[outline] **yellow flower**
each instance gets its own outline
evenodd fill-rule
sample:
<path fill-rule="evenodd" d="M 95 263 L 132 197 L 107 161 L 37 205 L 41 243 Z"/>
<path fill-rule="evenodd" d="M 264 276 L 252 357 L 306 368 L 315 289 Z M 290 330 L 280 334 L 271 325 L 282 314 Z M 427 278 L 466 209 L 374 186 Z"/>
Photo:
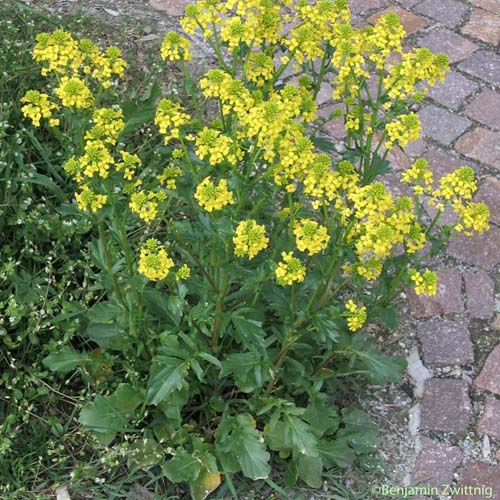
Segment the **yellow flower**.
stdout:
<path fill-rule="evenodd" d="M 296 238 L 296 242 L 297 248 L 301 251 L 307 251 L 311 255 L 318 253 L 326 248 L 331 237 L 328 235 L 327 228 L 310 219 L 303 219 L 294 227 L 294 234 Z"/>
<path fill-rule="evenodd" d="M 421 131 L 421 123 L 417 113 L 411 113 L 409 114 L 400 116 L 394 121 L 386 125 L 386 131 L 389 139 L 386 141 L 385 146 L 390 150 L 397 141 L 402 148 L 410 142 L 417 140 L 419 138 Z"/>
<path fill-rule="evenodd" d="M 158 194 L 153 192 L 148 192 L 142 190 L 131 194 L 130 199 L 129 206 L 134 213 L 138 214 L 140 218 L 147 222 L 153 221 L 156 217 L 158 213 L 158 205 L 157 201 L 158 197 Z"/>
<path fill-rule="evenodd" d="M 94 193 L 87 185 L 83 185 L 80 193 L 75 193 L 75 196 L 79 209 L 83 211 L 88 209 L 92 212 L 96 212 L 104 206 L 107 201 L 107 196 Z"/>
<path fill-rule="evenodd" d="M 251 219 L 240 222 L 236 229 L 236 236 L 232 238 L 235 246 L 235 255 L 239 257 L 247 256 L 250 260 L 259 253 L 259 252 L 267 247 L 269 240 L 265 235 L 265 227 L 256 223 L 255 219 Z"/>
<path fill-rule="evenodd" d="M 195 140 L 197 156 L 202 160 L 207 157 L 210 165 L 214 166 L 224 161 L 228 161 L 230 164 L 234 165 L 241 159 L 242 155 L 240 150 L 230 137 L 222 134 L 219 130 L 211 129 L 205 126 L 197 135 Z"/>
<path fill-rule="evenodd" d="M 467 236 L 471 236 L 473 233 L 469 230 L 471 229 L 480 233 L 489 230 L 489 222 L 490 212 L 488 207 L 484 202 L 476 203 L 471 202 L 464 206 L 460 205 L 453 207 L 455 212 L 459 214 L 461 219 L 455 226 L 455 230 L 464 232 Z"/>
<path fill-rule="evenodd" d="M 164 141 L 166 145 L 173 138 L 179 139 L 180 127 L 189 123 L 190 117 L 187 113 L 184 113 L 180 105 L 168 99 L 161 99 L 158 105 L 155 116 L 155 124 L 159 126 L 160 133 L 165 134 Z"/>
<path fill-rule="evenodd" d="M 85 139 L 88 140 L 100 140 L 111 145 L 115 145 L 119 134 L 123 129 L 124 125 L 124 119 L 122 109 L 106 108 L 97 108 L 93 114 L 93 120 L 94 126 L 86 132 Z"/>
<path fill-rule="evenodd" d="M 95 140 L 97 141 L 88 141 L 85 145 L 84 154 L 79 161 L 82 171 L 86 177 L 91 177 L 96 174 L 103 178 L 107 178 L 109 174 L 109 170 L 114 161 L 104 142 Z"/>
<path fill-rule="evenodd" d="M 274 72 L 274 66 L 273 59 L 269 56 L 262 52 L 252 52 L 249 57 L 246 67 L 246 74 L 249 80 L 260 86 L 264 85 L 267 81 L 272 79 Z"/>
<path fill-rule="evenodd" d="M 124 74 L 126 63 L 122 57 L 120 49 L 114 46 L 109 46 L 103 54 L 99 53 L 92 58 L 92 63 L 94 68 L 91 76 L 101 83 L 104 88 L 108 88 L 111 84 L 111 80 L 113 76 L 122 77 Z"/>
<path fill-rule="evenodd" d="M 192 58 L 190 51 L 191 42 L 175 31 L 166 32 L 161 48 L 161 57 L 165 60 L 191 60 Z"/>
<path fill-rule="evenodd" d="M 84 109 L 91 107 L 94 101 L 94 98 L 90 90 L 87 86 L 84 81 L 76 77 L 70 78 L 62 76 L 60 85 L 55 90 L 56 95 L 60 98 L 63 106 L 68 107 L 74 106 L 75 108 Z"/>
<path fill-rule="evenodd" d="M 131 180 L 137 168 L 141 162 L 139 156 L 135 154 L 131 154 L 123 150 L 121 153 L 122 158 L 122 162 L 116 164 L 116 171 L 123 171 L 123 177 L 127 180 Z"/>
<path fill-rule="evenodd" d="M 470 200 L 477 188 L 477 184 L 474 172 L 469 166 L 462 166 L 451 173 L 444 176 L 440 179 L 440 188 L 432 194 L 436 197 L 440 197 L 446 200 L 451 200 L 455 198 L 460 197 L 466 200 Z"/>
<path fill-rule="evenodd" d="M 54 126 L 59 125 L 59 119 L 52 117 L 52 111 L 58 109 L 58 105 L 51 101 L 49 95 L 33 90 L 28 90 L 21 100 L 24 104 L 21 109 L 24 116 L 31 119 L 33 125 L 37 127 L 40 126 L 40 122 L 41 118 L 45 118 L 49 119 L 49 125 Z"/>
<path fill-rule="evenodd" d="M 35 61 L 48 63 L 48 65 L 42 69 L 42 74 L 46 75 L 50 72 L 55 72 L 61 75 L 67 75 L 69 69 L 77 70 L 81 62 L 82 58 L 79 49 L 78 44 L 74 39 L 71 34 L 60 29 L 56 29 L 52 34 L 44 33 L 37 34 L 37 43 L 34 48 L 33 53 L 33 57 Z"/>
<path fill-rule="evenodd" d="M 348 327 L 351 332 L 355 332 L 362 328 L 366 321 L 367 317 L 365 305 L 360 307 L 351 300 L 349 300 L 345 305 L 346 312 L 345 310 L 344 316 L 347 318 Z"/>
<path fill-rule="evenodd" d="M 162 280 L 166 278 L 170 269 L 174 266 L 174 262 L 168 255 L 165 247 L 158 245 L 158 242 L 154 239 L 149 239 L 140 251 L 139 263 L 138 267 L 140 272 L 149 279 L 154 281 L 158 280 Z"/>
<path fill-rule="evenodd" d="M 164 185 L 168 189 L 172 190 L 176 189 L 176 179 L 182 174 L 182 170 L 173 163 L 163 169 L 162 173 L 157 176 L 158 181 Z"/>
<path fill-rule="evenodd" d="M 185 280 L 189 278 L 191 274 L 191 269 L 185 264 L 183 264 L 178 270 L 176 274 L 176 280 Z"/>
<path fill-rule="evenodd" d="M 278 284 L 284 286 L 286 285 L 291 286 L 295 282 L 302 282 L 305 277 L 306 269 L 299 259 L 293 256 L 293 252 L 283 252 L 281 254 L 283 261 L 279 263 L 275 271 Z"/>
<path fill-rule="evenodd" d="M 208 176 L 197 186 L 194 196 L 198 202 L 206 211 L 211 212 L 214 210 L 220 210 L 226 205 L 234 203 L 233 194 L 227 188 L 227 180 L 223 179 L 219 181 L 218 185 L 215 185 Z"/>
<path fill-rule="evenodd" d="M 437 291 L 438 278 L 436 273 L 427 269 L 422 274 L 414 269 L 409 269 L 409 275 L 411 279 L 414 284 L 415 292 L 418 295 L 425 294 L 431 296 L 436 295 Z"/>
<path fill-rule="evenodd" d="M 429 167 L 428 161 L 422 158 L 420 158 L 415 161 L 413 165 L 403 173 L 401 181 L 414 186 L 414 191 L 416 195 L 420 195 L 429 192 L 433 182 L 433 175 Z"/>

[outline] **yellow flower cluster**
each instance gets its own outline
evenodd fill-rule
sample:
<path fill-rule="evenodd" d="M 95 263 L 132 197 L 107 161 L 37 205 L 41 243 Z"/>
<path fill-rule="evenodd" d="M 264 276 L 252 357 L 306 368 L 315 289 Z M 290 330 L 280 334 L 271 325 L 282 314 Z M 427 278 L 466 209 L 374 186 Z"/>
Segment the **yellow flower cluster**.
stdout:
<path fill-rule="evenodd" d="M 327 232 L 327 228 L 310 219 L 303 219 L 297 223 L 293 231 L 296 239 L 296 244 L 298 249 L 303 252 L 307 251 L 311 256 L 327 248 L 330 237 Z"/>
<path fill-rule="evenodd" d="M 170 31 L 165 36 L 160 50 L 161 56 L 164 60 L 191 60 L 192 56 L 190 50 L 191 42 L 175 31 Z"/>
<path fill-rule="evenodd" d="M 425 193 L 429 194 L 432 190 L 433 180 L 433 176 L 432 172 L 429 168 L 429 164 L 427 160 L 420 158 L 413 163 L 413 165 L 402 174 L 401 182 L 404 182 L 413 186 L 413 190 L 416 195 L 421 195 Z"/>
<path fill-rule="evenodd" d="M 88 186 L 82 184 L 82 188 L 81 192 L 75 194 L 75 196 L 79 209 L 83 211 L 88 210 L 92 212 L 96 212 L 100 209 L 106 204 L 107 200 L 107 196 L 94 193 Z"/>
<path fill-rule="evenodd" d="M 53 117 L 53 110 L 57 110 L 58 108 L 57 104 L 51 101 L 49 96 L 45 93 L 41 93 L 35 90 L 29 90 L 21 100 L 24 104 L 21 109 L 23 115 L 31 119 L 34 126 L 38 127 L 42 118 L 49 119 L 49 126 L 57 126 L 59 123 L 59 119 Z"/>
<path fill-rule="evenodd" d="M 137 169 L 141 162 L 139 156 L 135 154 L 131 154 L 125 151 L 121 151 L 122 162 L 116 164 L 116 169 L 118 172 L 122 172 L 124 179 L 128 180 L 132 180 L 133 177 Z"/>
<path fill-rule="evenodd" d="M 202 208 L 209 212 L 222 209 L 226 205 L 234 203 L 233 194 L 227 189 L 227 180 L 221 179 L 217 185 L 212 182 L 208 176 L 197 186 L 194 196 Z"/>
<path fill-rule="evenodd" d="M 195 140 L 197 156 L 202 160 L 208 157 L 209 164 L 213 166 L 217 165 L 225 161 L 229 162 L 231 165 L 235 165 L 242 157 L 242 153 L 236 142 L 229 137 L 223 134 L 218 130 L 206 127 L 204 127 L 197 135 Z"/>
<path fill-rule="evenodd" d="M 162 173 L 157 176 L 158 181 L 168 189 L 172 190 L 176 189 L 176 179 L 181 175 L 182 171 L 179 167 L 172 163 L 163 169 Z"/>
<path fill-rule="evenodd" d="M 93 127 L 86 132 L 85 139 L 88 140 L 99 140 L 110 145 L 115 145 L 118 139 L 120 133 L 124 127 L 124 119 L 122 110 L 113 108 L 96 108 L 93 113 Z"/>
<path fill-rule="evenodd" d="M 85 177 L 92 177 L 96 174 L 102 178 L 107 178 L 111 167 L 114 163 L 114 159 L 103 141 L 96 140 L 94 141 L 89 141 L 85 144 L 84 153 L 79 159 L 79 163 Z"/>
<path fill-rule="evenodd" d="M 251 52 L 246 67 L 246 75 L 250 81 L 255 83 L 258 86 L 262 86 L 274 77 L 274 63 L 272 58 L 263 52 Z"/>
<path fill-rule="evenodd" d="M 154 281 L 160 280 L 164 280 L 167 276 L 170 270 L 174 265 L 173 260 L 168 255 L 165 247 L 159 245 L 155 239 L 149 239 L 140 251 L 138 270 L 147 278 Z M 186 273 L 184 270 L 183 272 L 184 276 Z"/>
<path fill-rule="evenodd" d="M 344 314 L 347 320 L 349 330 L 352 332 L 355 332 L 361 329 L 365 323 L 367 318 L 366 307 L 362 306 L 360 307 L 351 300 L 349 300 L 345 305 L 346 310 Z"/>
<path fill-rule="evenodd" d="M 191 117 L 186 113 L 184 113 L 180 105 L 168 99 L 161 99 L 157 107 L 155 118 L 155 123 L 159 128 L 161 134 L 164 134 L 164 139 L 165 145 L 173 139 L 179 139 L 180 127 L 181 127 L 189 123 Z"/>
<path fill-rule="evenodd" d="M 183 264 L 178 270 L 176 274 L 176 280 L 185 280 L 189 278 L 191 274 L 191 269 L 185 264 Z"/>
<path fill-rule="evenodd" d="M 301 282 L 305 279 L 306 269 L 299 259 L 293 256 L 293 252 L 282 252 L 282 261 L 278 263 L 275 273 L 278 284 L 284 286 L 286 285 L 291 286 L 295 282 Z"/>
<path fill-rule="evenodd" d="M 421 123 L 417 113 L 412 113 L 405 115 L 401 115 L 394 121 L 386 125 L 386 131 L 389 139 L 385 143 L 386 149 L 391 149 L 396 142 L 402 147 L 405 147 L 408 143 L 416 140 L 420 137 L 421 129 Z"/>
<path fill-rule="evenodd" d="M 236 236 L 233 237 L 233 241 L 235 248 L 234 252 L 236 256 L 241 257 L 247 256 L 250 259 L 256 256 L 259 252 L 267 247 L 269 240 L 265 234 L 265 228 L 263 225 L 259 225 L 253 218 L 245 221 L 240 222 L 236 229 Z"/>
<path fill-rule="evenodd" d="M 139 216 L 143 220 L 147 222 L 151 222 L 157 217 L 159 205 L 159 202 L 164 201 L 166 197 L 165 192 L 154 192 L 141 190 L 131 194 L 129 206 L 131 210 Z"/>
<path fill-rule="evenodd" d="M 416 295 L 426 294 L 424 295 L 434 296 L 437 292 L 438 278 L 436 273 L 427 269 L 422 273 L 414 269 L 410 269 L 408 275 L 409 273 L 410 278 L 414 285 Z"/>

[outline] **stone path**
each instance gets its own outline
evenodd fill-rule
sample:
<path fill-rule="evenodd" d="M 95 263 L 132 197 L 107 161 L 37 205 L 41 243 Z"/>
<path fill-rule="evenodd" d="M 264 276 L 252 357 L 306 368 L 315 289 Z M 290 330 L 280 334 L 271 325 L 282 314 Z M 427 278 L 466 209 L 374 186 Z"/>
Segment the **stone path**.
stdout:
<path fill-rule="evenodd" d="M 453 67 L 445 82 L 434 88 L 419 112 L 423 126 L 423 138 L 398 154 L 398 166 L 408 165 L 413 157 L 422 156 L 428 159 L 438 177 L 463 164 L 472 166 L 480 178 L 480 187 L 475 199 L 487 202 L 492 212 L 492 229 L 478 238 L 455 237 L 451 240 L 445 258 L 435 265 L 439 278 L 439 292 L 434 298 L 418 297 L 409 290 L 407 294 L 409 309 L 414 321 L 420 356 L 414 350 L 411 362 L 415 384 L 423 385 L 421 394 L 411 412 L 410 424 L 415 437 L 417 459 L 407 484 L 441 488 L 441 484 L 453 484 L 462 491 L 452 497 L 456 500 L 500 499 L 500 297 L 499 269 L 500 251 L 500 0 L 399 0 L 395 2 L 380 0 L 349 0 L 358 23 L 371 22 L 382 12 L 392 10 L 399 14 L 409 34 L 408 46 L 421 46 L 448 53 Z M 493 488 L 492 497 L 487 490 L 480 491 L 480 486 Z"/>
<path fill-rule="evenodd" d="M 475 199 L 484 201 L 490 205 L 492 226 L 489 232 L 474 238 L 454 237 L 450 243 L 445 258 L 434 264 L 439 276 L 439 292 L 434 298 L 418 297 L 409 290 L 407 297 L 415 346 L 406 345 L 409 355 L 409 376 L 415 387 L 416 402 L 409 413 L 409 433 L 413 435 L 415 449 L 413 470 L 406 479 L 406 484 L 441 487 L 442 483 L 462 487 L 463 494 L 453 495 L 454 500 L 500 499 L 500 254 L 500 0 L 349 0 L 356 24 L 373 23 L 383 12 L 394 11 L 400 16 L 408 34 L 407 47 L 420 46 L 448 54 L 453 67 L 446 81 L 433 89 L 419 111 L 423 126 L 423 138 L 401 151 L 397 149 L 391 154 L 394 167 L 399 170 L 408 168 L 413 158 L 422 156 L 428 159 L 437 178 L 464 164 L 472 166 L 480 179 L 480 187 Z M 163 23 L 162 19 L 171 20 L 182 13 L 186 0 L 151 0 L 147 6 L 140 0 L 95 0 L 90 3 L 106 12 L 106 6 L 124 14 L 133 15 L 134 9 L 149 18 L 159 18 L 161 27 L 170 26 L 170 22 Z M 319 96 L 324 116 L 340 104 L 331 103 L 331 87 L 324 85 Z M 337 142 L 346 137 L 342 123 L 333 121 L 325 129 Z M 467 491 L 466 487 L 493 487 L 492 496 Z"/>

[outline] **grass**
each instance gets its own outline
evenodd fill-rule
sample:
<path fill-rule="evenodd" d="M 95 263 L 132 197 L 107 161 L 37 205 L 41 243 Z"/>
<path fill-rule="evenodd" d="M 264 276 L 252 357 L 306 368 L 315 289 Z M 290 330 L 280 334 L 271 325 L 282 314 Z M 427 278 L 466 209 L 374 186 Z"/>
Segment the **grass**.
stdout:
<path fill-rule="evenodd" d="M 0 359 L 3 366 L 0 384 L 0 499 L 5 500 L 28 500 L 53 498 L 57 486 L 70 485 L 71 499 L 126 499 L 134 488 L 145 488 L 153 499 L 188 498 L 184 493 L 171 485 L 152 470 L 131 472 L 120 459 L 111 453 L 96 451 L 90 438 L 80 432 L 77 417 L 90 389 L 85 380 L 73 377 L 62 381 L 47 371 L 41 361 L 58 346 L 66 343 L 77 333 L 79 317 L 99 296 L 101 291 L 86 285 L 91 280 L 90 257 L 84 249 L 93 236 L 93 228 L 79 218 L 71 200 L 74 191 L 62 171 L 61 145 L 52 137 L 35 136 L 20 114 L 20 99 L 29 88 L 43 88 L 44 82 L 31 58 L 30 51 L 37 33 L 61 27 L 78 35 L 98 39 L 98 34 L 107 31 L 107 41 L 127 46 L 120 29 L 108 30 L 96 20 L 77 15 L 53 18 L 42 15 L 24 4 L 13 2 L 8 6 L 0 4 L 0 126 L 0 232 L 3 238 L 0 265 Z M 281 478 L 278 469 L 271 480 L 256 483 L 244 480 L 222 486 L 213 494 L 212 498 L 291 498 L 298 500 L 314 497 L 338 500 L 361 500 L 370 498 L 367 487 L 363 480 L 349 482 L 339 472 L 330 472 L 326 478 L 324 491 L 295 490 L 290 493 L 281 488 Z M 135 65 L 131 65 L 128 99 L 134 99 L 146 92 L 153 75 L 161 76 L 166 69 L 152 63 L 154 57 L 146 53 L 142 59 L 149 72 Z M 177 82 L 171 67 L 167 69 L 170 92 Z M 132 62 L 136 57 L 137 47 L 131 46 L 126 54 Z"/>

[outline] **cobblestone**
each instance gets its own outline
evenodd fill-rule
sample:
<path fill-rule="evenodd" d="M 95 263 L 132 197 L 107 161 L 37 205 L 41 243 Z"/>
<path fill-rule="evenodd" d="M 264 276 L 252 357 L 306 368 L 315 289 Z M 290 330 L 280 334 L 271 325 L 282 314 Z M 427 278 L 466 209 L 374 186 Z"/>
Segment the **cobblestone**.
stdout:
<path fill-rule="evenodd" d="M 429 105 L 420 111 L 419 115 L 421 120 L 424 135 L 435 140 L 445 146 L 450 144 L 462 134 L 470 126 L 472 122 L 466 118 L 462 117 L 442 108 L 433 105 Z"/>
<path fill-rule="evenodd" d="M 494 91 L 489 89 L 486 89 L 472 101 L 467 108 L 466 113 L 469 117 L 493 128 L 500 129 L 500 93 Z M 499 34 L 500 32 L 500 25 L 499 27 Z"/>
<path fill-rule="evenodd" d="M 467 300 L 467 309 L 471 317 L 478 319 L 489 319 L 493 316 L 494 308 L 494 281 L 484 270 L 478 269 L 465 271 L 464 278 Z"/>
<path fill-rule="evenodd" d="M 500 169 L 500 132 L 494 132 L 481 127 L 478 127 L 473 130 L 465 134 L 459 139 L 455 145 L 457 151 L 473 159 Z"/>
<path fill-rule="evenodd" d="M 448 73 L 444 82 L 438 84 L 430 90 L 429 95 L 433 100 L 445 106 L 455 110 L 459 109 L 467 97 L 476 91 L 480 87 L 476 83 L 457 72 L 453 71 Z"/>
<path fill-rule="evenodd" d="M 426 47 L 435 52 L 443 52 L 448 55 L 451 63 L 459 61 L 465 58 L 474 52 L 478 48 L 475 44 L 463 37 L 446 28 L 442 28 L 431 32 L 421 39 L 418 43 L 419 46 Z"/>
<path fill-rule="evenodd" d="M 500 85 L 500 56 L 488 50 L 479 50 L 471 55 L 459 64 L 459 69 L 483 80 L 495 85 Z"/>
<path fill-rule="evenodd" d="M 500 396 L 500 345 L 498 345 L 488 357 L 479 375 L 474 382 L 476 386 L 482 389 L 486 389 Z"/>
<path fill-rule="evenodd" d="M 474 37 L 490 44 L 497 45 L 500 41 L 500 17 L 490 12 L 480 9 L 475 9 L 471 15 L 469 22 L 462 28 L 462 33 Z"/>
<path fill-rule="evenodd" d="M 475 197 L 474 196 L 474 201 L 478 202 L 481 201 L 485 202 L 488 206 L 490 210 L 490 221 L 500 226 L 500 180 L 489 175 L 480 185 Z"/>
<path fill-rule="evenodd" d="M 467 6 L 454 0 L 425 0 L 425 1 L 415 6 L 414 10 L 419 13 L 430 17 L 444 25 L 450 28 L 453 28 L 460 24 L 467 11 Z"/>
<path fill-rule="evenodd" d="M 470 264 L 475 265 L 484 269 L 490 271 L 500 262 L 500 253 L 498 249 L 500 248 L 500 230 L 496 228 L 492 228 L 484 233 L 470 237 L 459 234 L 453 237 L 450 242 L 448 249 L 449 255 L 463 262 Z"/>
<path fill-rule="evenodd" d="M 371 24 L 375 24 L 378 19 L 383 15 L 390 12 L 396 13 L 400 19 L 403 26 L 407 34 L 412 34 L 423 28 L 425 24 L 424 20 L 420 17 L 402 8 L 397 6 L 393 6 L 388 8 L 369 17 L 368 20 Z"/>
<path fill-rule="evenodd" d="M 478 424 L 478 432 L 483 435 L 485 434 L 494 439 L 500 439 L 500 400 L 490 395 L 486 400 L 484 412 Z"/>
<path fill-rule="evenodd" d="M 423 430 L 461 434 L 466 432 L 471 420 L 472 410 L 469 394 L 469 385 L 464 380 L 450 379 L 440 379 L 434 378 L 426 381 L 424 395 L 421 404 L 421 421 L 420 428 Z"/>
<path fill-rule="evenodd" d="M 500 467 L 491 465 L 485 462 L 473 461 L 468 463 L 462 472 L 461 477 L 458 483 L 458 488 L 471 487 L 470 491 L 464 489 L 462 494 L 453 496 L 453 500 L 485 500 L 486 496 L 490 500 L 500 500 Z M 492 489 L 486 493 L 486 488 Z"/>

